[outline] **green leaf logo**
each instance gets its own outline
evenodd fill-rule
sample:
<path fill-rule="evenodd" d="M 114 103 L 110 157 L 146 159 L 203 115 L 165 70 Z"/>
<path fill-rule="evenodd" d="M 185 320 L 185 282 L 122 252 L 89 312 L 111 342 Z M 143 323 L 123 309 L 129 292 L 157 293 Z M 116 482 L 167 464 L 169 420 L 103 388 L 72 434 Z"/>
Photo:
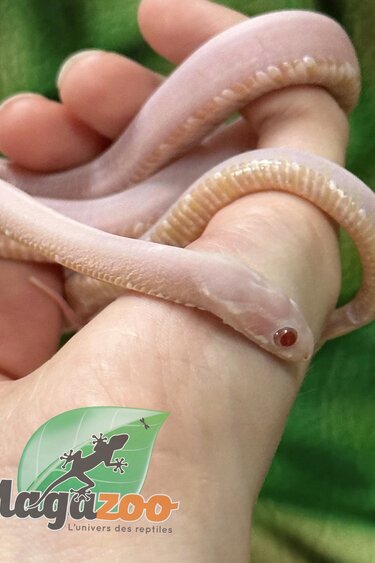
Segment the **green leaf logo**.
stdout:
<path fill-rule="evenodd" d="M 101 463 L 86 473 L 95 484 L 90 490 L 94 493 L 107 492 L 120 494 L 139 493 L 145 480 L 154 443 L 159 430 L 169 413 L 149 410 L 118 407 L 86 407 L 65 412 L 51 419 L 44 424 L 32 435 L 23 452 L 19 465 L 17 482 L 19 491 L 44 491 L 57 479 L 68 472 L 62 468 L 64 462 L 60 458 L 65 452 L 81 450 L 82 458 L 93 454 L 93 436 L 103 434 L 109 441 L 113 435 L 128 434 L 129 438 L 122 449 L 114 451 L 113 458 L 125 458 L 127 465 L 122 473 Z M 55 487 L 54 492 L 62 491 L 69 492 L 71 488 L 78 489 L 83 485 L 76 477 L 71 477 Z"/>

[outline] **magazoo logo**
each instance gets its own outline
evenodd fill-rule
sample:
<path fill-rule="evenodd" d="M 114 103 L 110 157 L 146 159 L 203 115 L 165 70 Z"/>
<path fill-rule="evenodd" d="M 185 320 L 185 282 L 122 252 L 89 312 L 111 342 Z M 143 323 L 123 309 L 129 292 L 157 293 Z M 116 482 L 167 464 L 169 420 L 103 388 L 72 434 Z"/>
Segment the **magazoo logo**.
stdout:
<path fill-rule="evenodd" d="M 37 518 L 46 517 L 50 530 L 59 530 L 64 527 L 68 516 L 75 520 L 85 519 L 90 520 L 98 519 L 110 521 L 119 520 L 134 522 L 144 517 L 150 522 L 159 523 L 168 520 L 174 510 L 178 510 L 180 504 L 164 494 L 155 494 L 146 500 L 140 493 L 145 480 L 155 439 L 168 413 L 147 410 L 113 407 L 88 407 L 65 412 L 49 420 L 34 433 L 26 445 L 19 464 L 17 482 L 19 492 L 12 504 L 12 480 L 4 479 L 0 480 L 0 517 Z"/>

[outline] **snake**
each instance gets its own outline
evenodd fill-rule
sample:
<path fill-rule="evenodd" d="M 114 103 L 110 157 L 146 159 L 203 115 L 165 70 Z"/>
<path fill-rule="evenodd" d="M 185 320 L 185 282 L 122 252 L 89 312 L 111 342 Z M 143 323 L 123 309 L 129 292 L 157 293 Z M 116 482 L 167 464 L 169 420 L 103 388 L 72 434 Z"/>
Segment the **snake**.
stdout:
<path fill-rule="evenodd" d="M 263 14 L 235 25 L 206 42 L 189 57 L 166 79 L 146 102 L 115 143 L 92 162 L 64 172 L 45 174 L 29 172 L 4 159 L 0 163 L 0 255 L 5 258 L 53 262 L 64 266 L 66 274 L 65 292 L 68 303 L 84 322 L 124 292 L 133 291 L 209 312 L 271 354 L 288 361 L 308 361 L 317 348 L 312 332 L 297 304 L 263 275 L 232 257 L 185 248 L 201 235 L 214 215 L 232 202 L 248 194 L 271 190 L 291 193 L 314 204 L 345 229 L 357 247 L 362 269 L 361 286 L 351 301 L 333 311 L 324 327 L 322 342 L 342 335 L 373 321 L 375 317 L 375 194 L 364 183 L 342 167 L 320 156 L 285 147 L 249 150 L 242 122 L 228 120 L 248 104 L 270 92 L 297 85 L 313 85 L 325 88 L 347 114 L 356 106 L 360 91 L 360 71 L 354 48 L 342 27 L 329 17 L 313 12 L 292 10 Z"/>

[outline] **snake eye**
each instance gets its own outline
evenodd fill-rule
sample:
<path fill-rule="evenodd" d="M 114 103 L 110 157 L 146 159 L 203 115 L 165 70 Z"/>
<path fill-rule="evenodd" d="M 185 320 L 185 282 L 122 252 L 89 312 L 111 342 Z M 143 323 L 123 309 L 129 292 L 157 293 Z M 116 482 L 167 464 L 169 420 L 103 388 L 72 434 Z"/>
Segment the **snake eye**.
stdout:
<path fill-rule="evenodd" d="M 298 335 L 296 329 L 289 327 L 283 327 L 275 333 L 273 338 L 276 345 L 280 347 L 289 347 L 295 344 L 297 340 Z"/>

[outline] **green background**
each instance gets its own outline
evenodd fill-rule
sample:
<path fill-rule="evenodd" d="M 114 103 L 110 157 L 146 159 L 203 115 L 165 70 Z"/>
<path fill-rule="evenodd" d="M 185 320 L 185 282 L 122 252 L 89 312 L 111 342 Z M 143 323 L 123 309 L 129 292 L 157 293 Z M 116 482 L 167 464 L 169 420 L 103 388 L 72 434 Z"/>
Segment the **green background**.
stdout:
<path fill-rule="evenodd" d="M 368 327 L 327 344 L 316 356 L 291 414 L 287 428 L 259 499 L 254 516 L 253 563 L 287 562 L 348 563 L 375 563 L 375 354 L 375 323 Z M 85 48 L 100 48 L 121 52 L 159 71 L 168 72 L 172 67 L 163 62 L 143 42 L 136 24 L 137 0 L 0 0 L 0 97 L 4 98 L 14 93 L 31 90 L 56 98 L 55 75 L 64 58 L 74 51 Z M 325 12 L 340 21 L 351 37 L 359 57 L 363 74 L 363 91 L 359 105 L 351 117 L 351 137 L 348 155 L 348 168 L 371 186 L 375 186 L 375 113 L 374 109 L 375 75 L 373 64 L 375 57 L 374 25 L 375 19 L 375 4 L 373 0 L 288 0 L 230 0 L 219 2 L 251 15 L 282 8 L 303 8 Z M 359 271 L 355 254 L 348 240 L 344 239 L 342 245 L 344 279 L 341 300 L 348 299 L 357 286 Z"/>

